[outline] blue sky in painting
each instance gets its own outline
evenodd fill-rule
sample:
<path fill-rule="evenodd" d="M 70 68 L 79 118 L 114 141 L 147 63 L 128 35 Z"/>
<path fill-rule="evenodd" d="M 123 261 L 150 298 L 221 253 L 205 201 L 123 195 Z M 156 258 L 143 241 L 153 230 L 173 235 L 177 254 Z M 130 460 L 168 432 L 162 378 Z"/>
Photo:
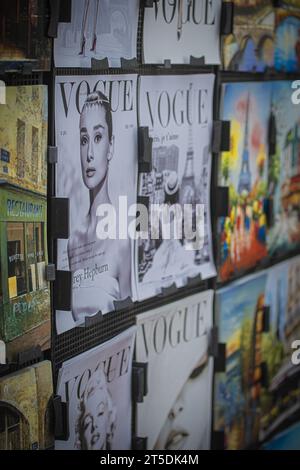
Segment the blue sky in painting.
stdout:
<path fill-rule="evenodd" d="M 251 276 L 232 284 L 232 285 L 218 291 L 219 318 L 220 340 L 222 342 L 226 342 L 232 335 L 240 327 L 244 317 L 253 315 L 255 311 L 257 300 L 260 294 L 264 293 L 267 275 L 264 271 L 263 273 L 256 276 Z"/>

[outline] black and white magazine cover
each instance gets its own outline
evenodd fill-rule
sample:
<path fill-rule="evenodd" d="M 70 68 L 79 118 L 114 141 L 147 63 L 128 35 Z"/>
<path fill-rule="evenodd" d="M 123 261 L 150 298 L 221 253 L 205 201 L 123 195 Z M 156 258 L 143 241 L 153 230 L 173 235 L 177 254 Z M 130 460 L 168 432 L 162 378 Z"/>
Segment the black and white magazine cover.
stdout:
<path fill-rule="evenodd" d="M 60 23 L 58 27 L 58 36 L 54 43 L 54 58 L 56 67 L 90 67 L 92 58 L 99 60 L 107 58 L 111 67 L 119 67 L 121 58 L 131 59 L 136 57 L 137 53 L 137 32 L 139 8 L 139 0 L 72 0 L 71 23 Z"/>
<path fill-rule="evenodd" d="M 199 275 L 204 279 L 214 276 L 216 272 L 213 258 L 210 211 L 211 151 L 212 119 L 214 75 L 210 74 L 196 75 L 139 77 L 139 126 L 149 127 L 149 135 L 153 138 L 152 155 L 152 172 L 139 174 L 138 195 L 147 199 L 149 207 L 148 212 L 148 225 L 144 224 L 140 237 L 136 244 L 135 254 L 137 293 L 139 300 L 151 297 L 160 293 L 162 288 L 167 287 L 175 282 L 178 288 L 184 286 L 189 278 Z"/>
<path fill-rule="evenodd" d="M 132 355 L 136 328 L 132 327 L 114 338 L 63 363 L 58 376 L 57 393 L 63 401 L 68 403 L 69 436 L 67 441 L 57 440 L 55 446 L 56 450 L 126 450 L 131 448 L 131 409 Z"/>
<path fill-rule="evenodd" d="M 147 438 L 148 449 L 167 450 L 205 450 L 210 448 L 213 365 L 213 360 L 208 353 L 209 338 L 213 319 L 213 291 L 206 291 L 137 316 L 136 361 L 148 363 L 148 393 L 141 404 L 137 404 L 137 436 Z"/>
<path fill-rule="evenodd" d="M 137 140 L 136 75 L 91 75 L 87 76 L 56 76 L 56 104 L 55 108 L 56 130 L 56 142 L 58 149 L 58 160 L 56 172 L 56 196 L 70 199 L 70 240 L 58 240 L 58 269 L 72 272 L 72 312 L 56 311 L 56 328 L 58 334 L 84 323 L 86 316 L 94 315 L 100 311 L 104 314 L 114 310 L 114 301 L 122 300 L 134 296 L 132 289 L 132 242 L 126 230 L 128 207 L 136 203 L 137 157 Z M 111 223 L 109 227 L 105 227 L 106 212 Z"/>
<path fill-rule="evenodd" d="M 220 26 L 221 8 L 222 0 L 162 0 L 154 1 L 153 8 L 145 8 L 144 19 L 143 49 L 144 53 L 144 62 L 152 64 L 162 63 L 166 60 L 171 60 L 171 63 L 184 64 L 190 64 L 190 55 L 199 58 L 203 57 L 205 64 L 220 64 Z"/>

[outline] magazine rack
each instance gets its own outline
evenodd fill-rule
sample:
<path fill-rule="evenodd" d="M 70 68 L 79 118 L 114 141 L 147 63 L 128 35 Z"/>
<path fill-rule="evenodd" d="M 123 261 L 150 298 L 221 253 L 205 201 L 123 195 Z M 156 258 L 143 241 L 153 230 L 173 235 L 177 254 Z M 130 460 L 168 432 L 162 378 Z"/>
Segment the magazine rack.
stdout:
<path fill-rule="evenodd" d="M 160 75 L 203 73 L 214 73 L 216 78 L 214 105 L 214 120 L 212 143 L 213 154 L 211 188 L 211 207 L 214 247 L 217 253 L 217 230 L 218 218 L 228 216 L 229 202 L 228 187 L 218 187 L 218 166 L 221 152 L 230 150 L 230 123 L 219 120 L 220 85 L 229 81 L 253 81 L 267 79 L 293 79 L 292 75 L 274 73 L 274 69 L 267 69 L 263 74 L 239 74 L 228 72 L 220 72 L 218 67 L 206 65 L 203 57 L 190 57 L 189 64 L 175 65 L 167 58 L 163 65 L 146 65 L 142 63 L 143 52 L 143 20 L 144 8 L 152 8 L 158 0 L 142 0 L 139 20 L 137 58 L 121 60 L 121 68 L 110 68 L 107 57 L 101 60 L 93 59 L 91 69 L 54 69 L 54 73 L 34 73 L 35 61 L 24 64 L 8 63 L 0 67 L 0 75 L 5 75 L 5 84 L 36 84 L 47 83 L 49 88 L 49 104 L 52 111 L 50 115 L 48 160 L 49 188 L 49 264 L 46 268 L 47 280 L 54 282 L 51 287 L 52 315 L 58 310 L 67 311 L 71 310 L 71 293 L 72 277 L 70 272 L 55 270 L 57 265 L 56 254 L 56 240 L 69 238 L 69 200 L 55 197 L 55 165 L 57 161 L 57 151 L 55 139 L 54 114 L 55 105 L 54 94 L 54 83 L 56 75 L 112 74 L 118 75 L 125 71 L 134 73 Z M 94 316 L 85 319 L 84 328 L 79 327 L 58 335 L 55 328 L 55 321 L 52 321 L 52 356 L 54 380 L 56 385 L 58 372 L 63 362 L 112 338 L 135 323 L 136 316 L 148 310 L 159 307 L 210 288 L 215 288 L 219 285 L 216 280 L 204 281 L 200 275 L 188 279 L 185 287 L 178 289 L 175 284 L 163 289 L 161 294 L 144 302 L 133 303 L 131 298 L 114 304 L 115 310 L 105 315 L 100 312 Z M 69 22 L 71 17 L 71 1 L 50 0 L 51 11 L 48 35 L 53 38 L 57 37 L 58 21 Z M 138 135 L 139 172 L 150 172 L 152 168 L 152 140 L 149 136 L 149 129 L 139 127 Z M 67 440 L 69 435 L 68 422 L 68 403 L 62 403 L 61 397 L 56 396 L 53 401 L 55 416 L 56 438 Z M 218 330 L 214 327 L 210 333 L 209 353 L 214 359 L 214 372 L 225 372 L 226 345 L 218 342 Z M 140 403 L 147 391 L 147 364 L 135 363 L 133 367 L 133 395 L 136 403 Z M 43 359 L 37 348 L 20 354 L 16 363 L 0 364 L 0 376 Z M 232 34 L 233 28 L 234 2 L 223 2 L 221 16 L 221 35 Z M 262 260 L 251 272 L 269 266 L 292 255 L 282 257 L 275 255 L 270 258 Z M 270 154 L 275 154 L 276 134 L 275 122 L 270 121 L 269 134 L 269 144 Z M 215 432 L 212 436 L 212 448 L 224 448 L 224 432 Z M 272 199 L 267 199 L 266 204 L 267 224 L 272 224 L 274 213 Z M 146 449 L 147 439 L 134 436 L 133 441 L 133 449 Z M 264 308 L 264 331 L 269 330 L 269 306 Z M 148 205 L 149 198 L 138 198 L 138 202 Z M 239 271 L 238 276 L 233 277 L 230 281 L 247 273 Z M 266 375 L 266 368 L 261 372 Z"/>

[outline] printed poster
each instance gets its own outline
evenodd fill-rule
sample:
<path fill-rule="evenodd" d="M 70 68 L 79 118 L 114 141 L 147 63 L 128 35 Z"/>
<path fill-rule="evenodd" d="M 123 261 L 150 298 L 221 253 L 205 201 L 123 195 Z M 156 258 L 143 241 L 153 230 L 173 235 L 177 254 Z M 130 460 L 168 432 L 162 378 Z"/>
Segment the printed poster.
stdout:
<path fill-rule="evenodd" d="M 127 450 L 131 448 L 131 390 L 133 345 L 135 334 L 135 327 L 132 327 L 114 338 L 63 363 L 58 376 L 57 394 L 61 396 L 63 402 L 68 401 L 69 405 L 69 437 L 67 441 L 56 441 L 56 450 Z"/>
<path fill-rule="evenodd" d="M 114 310 L 114 302 L 134 296 L 131 265 L 132 261 L 131 238 L 127 229 L 129 207 L 136 202 L 137 152 L 137 142 L 136 75 L 92 75 L 88 76 L 61 76 L 56 78 L 56 141 L 58 149 L 57 180 L 56 196 L 70 199 L 70 239 L 58 241 L 58 265 L 60 269 L 72 272 L 72 312 L 57 312 L 56 325 L 58 334 L 83 323 L 86 316 L 94 315 L 100 311 L 104 314 Z"/>
<path fill-rule="evenodd" d="M 298 257 L 273 267 L 256 275 L 249 276 L 217 292 L 217 318 L 221 343 L 226 343 L 226 373 L 217 373 L 215 381 L 215 429 L 225 431 L 225 447 L 229 449 L 242 449 L 264 447 L 268 448 L 269 443 L 284 442 L 287 450 L 297 438 L 299 427 L 299 379 L 300 367 L 292 362 L 293 346 L 294 340 L 299 338 L 300 327 L 299 316 L 300 307 L 299 288 L 300 258 Z M 280 438 L 282 431 L 286 433 L 286 440 Z M 289 429 L 293 425 L 294 433 Z"/>
<path fill-rule="evenodd" d="M 47 148 L 48 126 L 48 87 L 43 85 L 5 86 L 5 103 L 0 105 L 0 204 L 5 240 L 2 255 L 7 261 L 6 285 L 0 296 L 0 338 L 7 342 L 7 354 L 10 361 L 15 363 L 17 353 L 38 345 L 43 349 L 49 348 L 50 338 L 50 295 L 45 275 L 45 268 L 47 260 L 46 228 L 47 210 Z"/>
<path fill-rule="evenodd" d="M 54 43 L 54 58 L 56 67 L 91 67 L 91 58 L 99 60 L 108 58 L 110 67 L 120 67 L 120 58 L 131 59 L 137 57 L 137 31 L 139 8 L 139 0 L 72 0 L 71 23 L 60 23 L 58 29 L 58 36 Z"/>
<path fill-rule="evenodd" d="M 222 50 L 223 68 L 227 70 L 245 72 L 263 72 L 266 68 L 274 66 L 274 58 L 275 40 L 274 36 L 275 24 L 275 11 L 273 7 L 272 0 L 254 0 L 250 2 L 243 0 L 234 0 L 234 16 L 233 33 L 223 37 Z"/>
<path fill-rule="evenodd" d="M 293 5 L 289 8 L 278 8 L 276 11 L 276 29 L 275 34 L 276 38 L 275 57 L 275 69 L 280 72 L 294 73 L 299 71 L 300 67 L 300 32 L 299 34 L 300 26 L 300 3 L 297 4 L 298 9 Z"/>
<path fill-rule="evenodd" d="M 219 218 L 219 277 L 223 281 L 253 267 L 267 256 L 267 242 L 266 211 L 265 200 L 267 196 L 268 156 L 268 133 L 271 110 L 272 82 L 243 82 L 239 83 L 230 83 L 223 85 L 223 98 L 221 106 L 221 120 L 230 121 L 231 127 L 230 151 L 222 153 L 219 169 L 219 185 L 229 187 L 229 211 L 228 216 Z"/>
<path fill-rule="evenodd" d="M 155 1 L 152 8 L 145 8 L 144 19 L 144 33 L 143 37 L 144 55 L 144 62 L 152 64 L 160 64 L 167 60 L 171 60 L 171 63 L 178 64 L 190 64 L 190 55 L 198 58 L 204 57 L 205 64 L 220 64 L 220 32 L 221 0 L 200 1 L 196 0 L 191 1 L 187 0 L 176 0 L 172 2 L 165 0 L 158 1 L 160 2 Z"/>
<path fill-rule="evenodd" d="M 153 140 L 152 153 L 152 171 L 140 174 L 139 181 L 138 195 L 148 201 L 148 224 L 144 224 L 139 238 L 136 244 L 136 276 L 138 299 L 144 299 L 160 293 L 163 287 L 167 287 L 174 283 L 179 287 L 185 285 L 188 278 L 200 275 L 204 280 L 215 275 L 212 246 L 210 211 L 211 146 L 212 130 L 212 113 L 214 76 L 210 74 L 200 75 L 141 77 L 139 85 L 139 126 L 148 127 L 150 136 Z"/>
<path fill-rule="evenodd" d="M 206 291 L 137 316 L 136 357 L 137 362 L 148 363 L 148 392 L 143 402 L 137 404 L 137 436 L 147 438 L 147 448 L 153 450 L 207 450 L 210 446 L 212 382 L 213 374 L 213 360 L 208 353 L 209 339 L 213 318 L 213 291 Z"/>
<path fill-rule="evenodd" d="M 7 375 L 0 378 L 0 413 L 1 417 L 0 440 L 0 450 L 41 450 L 53 448 L 54 443 L 53 414 L 52 408 L 53 404 L 52 400 L 53 390 L 51 365 L 51 361 L 44 361 L 35 365 Z"/>
<path fill-rule="evenodd" d="M 273 202 L 274 216 L 274 222 L 268 233 L 268 251 L 271 256 L 276 255 L 280 255 L 296 249 L 300 246 L 300 226 L 299 222 L 300 208 L 300 155 L 299 151 L 300 133 L 300 110 L 299 105 L 292 104 L 291 97 L 293 92 L 292 81 L 274 81 L 272 85 L 272 116 L 276 138 L 276 144 L 273 155 L 269 155 L 268 164 L 268 193 Z"/>

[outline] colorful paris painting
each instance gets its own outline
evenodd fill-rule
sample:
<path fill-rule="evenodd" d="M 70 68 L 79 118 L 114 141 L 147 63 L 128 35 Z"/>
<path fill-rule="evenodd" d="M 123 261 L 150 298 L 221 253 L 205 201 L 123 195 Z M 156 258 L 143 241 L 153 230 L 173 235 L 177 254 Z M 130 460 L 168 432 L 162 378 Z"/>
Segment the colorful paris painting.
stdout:
<path fill-rule="evenodd" d="M 260 273 L 244 278 L 219 291 L 217 295 L 217 317 L 221 342 L 226 344 L 226 371 L 215 376 L 215 429 L 225 433 L 225 447 L 229 449 L 272 448 L 279 446 L 289 449 L 295 447 L 295 437 L 299 432 L 300 408 L 300 395 L 299 388 L 300 366 L 293 365 L 291 358 L 293 350 L 291 346 L 300 333 L 300 256 Z M 281 434 L 285 429 L 285 435 Z"/>
<path fill-rule="evenodd" d="M 270 151 L 268 161 L 268 193 L 273 202 L 274 213 L 273 222 L 268 234 L 268 251 L 271 257 L 295 250 L 300 247 L 300 107 L 291 103 L 292 81 L 278 81 L 272 83 L 272 105 L 271 109 L 274 134 L 276 138 L 276 145 Z"/>
<path fill-rule="evenodd" d="M 271 0 L 234 0 L 234 22 L 233 33 L 223 37 L 223 45 L 222 49 L 223 59 L 223 66 L 226 70 L 239 71 L 249 71 L 262 72 L 268 67 L 273 67 L 274 59 L 274 31 L 275 15 Z"/>
<path fill-rule="evenodd" d="M 230 151 L 222 153 L 219 175 L 219 185 L 229 187 L 229 212 L 227 216 L 219 219 L 219 277 L 222 282 L 237 276 L 255 266 L 267 255 L 266 232 L 266 218 L 265 205 L 267 189 L 268 130 L 270 115 L 271 87 L 270 83 L 256 82 L 245 82 L 243 83 L 228 83 L 223 86 L 223 106 L 222 119 L 230 121 L 231 125 L 231 139 Z"/>
<path fill-rule="evenodd" d="M 285 2 L 290 4 L 285 7 L 276 9 L 275 57 L 274 62 L 275 70 L 283 72 L 297 72 L 300 68 L 300 6 L 299 2 Z"/>

